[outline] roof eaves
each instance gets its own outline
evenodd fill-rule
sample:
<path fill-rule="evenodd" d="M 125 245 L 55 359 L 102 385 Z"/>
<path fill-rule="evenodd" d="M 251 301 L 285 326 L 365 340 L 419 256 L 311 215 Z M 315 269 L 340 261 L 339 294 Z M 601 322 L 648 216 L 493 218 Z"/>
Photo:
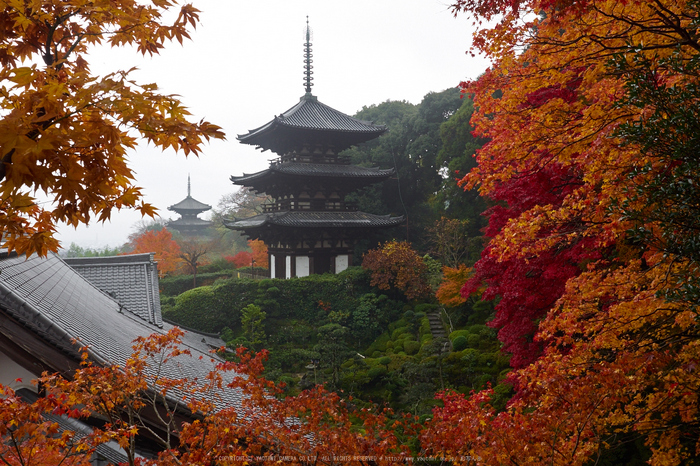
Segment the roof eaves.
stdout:
<path fill-rule="evenodd" d="M 71 335 L 62 327 L 47 317 L 33 305 L 24 299 L 12 290 L 5 286 L 4 282 L 0 282 L 0 305 L 10 312 L 32 331 L 44 336 L 52 344 L 61 350 L 75 357 L 79 357 L 79 350 L 80 346 L 76 341 L 76 337 Z M 107 364 L 108 360 L 93 348 L 89 347 L 87 349 L 89 355 L 97 362 L 101 364 Z"/>

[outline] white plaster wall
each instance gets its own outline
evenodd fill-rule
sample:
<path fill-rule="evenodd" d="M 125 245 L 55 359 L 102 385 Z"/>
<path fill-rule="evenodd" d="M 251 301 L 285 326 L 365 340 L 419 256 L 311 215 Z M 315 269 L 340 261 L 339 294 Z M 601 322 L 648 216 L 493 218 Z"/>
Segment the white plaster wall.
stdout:
<path fill-rule="evenodd" d="M 0 384 L 8 386 L 14 390 L 22 388 L 27 388 L 35 392 L 37 391 L 36 385 L 32 384 L 31 381 L 37 379 L 38 375 L 31 373 L 15 362 L 2 352 L 0 352 Z M 17 380 L 21 378 L 21 382 Z"/>
<path fill-rule="evenodd" d="M 296 256 L 295 261 L 296 259 L 296 277 L 304 277 L 309 276 L 310 265 L 309 256 Z"/>
<path fill-rule="evenodd" d="M 339 273 L 345 270 L 349 267 L 349 255 L 338 255 L 335 259 L 335 273 Z"/>
<path fill-rule="evenodd" d="M 291 255 L 290 257 L 289 255 L 285 257 L 285 265 L 286 275 L 286 279 L 290 279 L 291 277 Z"/>
<path fill-rule="evenodd" d="M 270 267 L 270 272 L 271 278 L 276 278 L 275 273 L 275 262 L 276 258 L 274 254 L 271 254 L 270 257 L 269 261 Z"/>

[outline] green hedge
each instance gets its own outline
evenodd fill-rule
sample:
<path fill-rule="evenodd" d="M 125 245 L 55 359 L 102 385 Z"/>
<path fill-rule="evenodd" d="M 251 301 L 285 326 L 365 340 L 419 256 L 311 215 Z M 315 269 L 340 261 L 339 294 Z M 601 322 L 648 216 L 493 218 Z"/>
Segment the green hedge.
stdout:
<path fill-rule="evenodd" d="M 288 279 L 264 279 L 260 280 L 236 279 L 217 280 L 213 286 L 187 290 L 176 297 L 174 306 L 169 300 L 164 314 L 166 318 L 185 326 L 208 332 L 220 332 L 225 326 L 234 330 L 240 326 L 240 309 L 250 304 L 258 305 L 267 315 L 268 333 L 274 333 L 278 327 L 295 319 L 318 323 L 345 317 L 346 321 L 340 322 L 352 330 L 357 325 L 356 337 L 371 343 L 382 327 L 397 317 L 401 303 L 379 298 L 369 300 L 367 296 L 371 290 L 368 274 L 358 266 L 336 275 L 330 274 Z M 172 290 L 186 285 L 180 280 L 169 279 L 161 281 Z M 363 314 L 360 319 L 353 315 L 360 310 Z M 377 326 L 368 325 L 377 321 Z"/>
<path fill-rule="evenodd" d="M 176 275 L 178 276 L 167 277 L 159 280 L 159 286 L 161 295 L 170 296 L 177 296 L 193 288 L 194 283 L 193 279 L 193 275 Z M 222 271 L 218 272 L 197 274 L 197 287 L 211 285 L 217 280 L 222 279 L 227 279 L 232 277 L 232 271 Z"/>

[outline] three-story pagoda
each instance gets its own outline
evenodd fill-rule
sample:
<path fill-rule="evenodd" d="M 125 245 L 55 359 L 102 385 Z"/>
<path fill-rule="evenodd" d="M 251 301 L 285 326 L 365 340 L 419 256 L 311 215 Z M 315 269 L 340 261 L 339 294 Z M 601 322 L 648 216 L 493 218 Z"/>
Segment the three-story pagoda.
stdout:
<path fill-rule="evenodd" d="M 210 210 L 211 206 L 198 201 L 191 196 L 191 189 L 190 178 L 188 174 L 187 197 L 178 203 L 168 207 L 168 210 L 173 211 L 180 214 L 181 218 L 168 222 L 167 227 L 179 231 L 183 236 L 190 237 L 204 236 L 208 228 L 212 225 L 212 221 L 203 220 L 197 216 L 201 213 Z"/>
<path fill-rule="evenodd" d="M 349 159 L 337 154 L 350 147 L 373 139 L 386 132 L 386 127 L 353 118 L 321 103 L 311 92 L 312 78 L 310 30 L 307 23 L 305 50 L 305 93 L 297 104 L 266 124 L 237 137 L 240 142 L 253 145 L 264 151 L 269 150 L 281 156 L 271 162 L 268 169 L 252 174 L 231 177 L 232 182 L 269 195 L 274 201 L 265 205 L 263 213 L 253 217 L 225 222 L 228 228 L 241 231 L 249 237 L 261 240 L 269 247 L 271 278 L 290 278 L 330 272 L 337 273 L 351 265 L 353 248 L 359 238 L 367 237 L 372 230 L 395 226 L 402 222 L 404 218 L 364 213 L 345 200 L 346 195 L 362 188 L 385 180 L 394 173 L 394 169 L 384 170 L 351 165 Z"/>

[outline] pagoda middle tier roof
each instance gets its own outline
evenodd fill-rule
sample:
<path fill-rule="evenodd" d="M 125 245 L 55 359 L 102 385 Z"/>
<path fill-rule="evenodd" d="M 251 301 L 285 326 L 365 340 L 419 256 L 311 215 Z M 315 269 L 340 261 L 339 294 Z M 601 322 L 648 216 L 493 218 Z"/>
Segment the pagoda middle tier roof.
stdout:
<path fill-rule="evenodd" d="M 281 155 L 293 147 L 300 147 L 304 144 L 328 144 L 333 146 L 337 152 L 377 137 L 386 131 L 386 126 L 373 124 L 372 122 L 356 119 L 319 102 L 315 96 L 308 94 L 301 98 L 297 104 L 261 127 L 251 130 L 246 134 L 236 137 L 240 142 L 258 147 L 264 150 L 270 150 Z"/>
<path fill-rule="evenodd" d="M 211 209 L 211 206 L 200 202 L 188 195 L 185 199 L 176 204 L 169 206 L 168 210 L 179 212 L 177 211 L 195 211 L 202 212 Z"/>
<path fill-rule="evenodd" d="M 350 165 L 328 164 L 300 163 L 296 162 L 282 162 L 271 164 L 269 168 L 252 174 L 244 174 L 241 176 L 231 176 L 230 179 L 235 184 L 246 186 L 253 185 L 258 182 L 270 180 L 278 175 L 294 177 L 343 178 L 365 179 L 371 182 L 377 182 L 386 179 L 394 173 L 394 169 L 388 169 L 370 168 Z"/>
<path fill-rule="evenodd" d="M 230 229 L 239 230 L 254 229 L 266 226 L 272 226 L 296 228 L 377 228 L 394 226 L 403 222 L 404 217 L 392 217 L 388 215 L 378 215 L 361 212 L 303 211 L 284 211 L 280 212 L 267 213 L 244 219 L 238 219 L 224 223 Z"/>

